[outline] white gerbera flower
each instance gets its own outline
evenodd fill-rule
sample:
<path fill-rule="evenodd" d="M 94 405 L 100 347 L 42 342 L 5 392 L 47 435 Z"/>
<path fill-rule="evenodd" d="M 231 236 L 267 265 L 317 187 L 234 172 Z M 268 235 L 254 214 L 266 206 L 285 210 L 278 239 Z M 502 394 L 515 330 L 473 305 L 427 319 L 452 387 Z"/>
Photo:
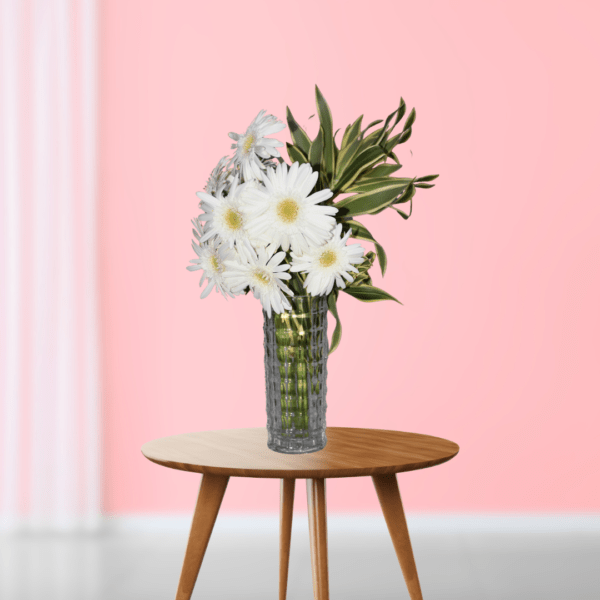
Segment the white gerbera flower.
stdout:
<path fill-rule="evenodd" d="M 231 248 L 236 244 L 242 243 L 249 238 L 246 228 L 247 216 L 245 211 L 244 192 L 246 188 L 245 184 L 239 184 L 239 179 L 235 177 L 226 196 L 223 195 L 224 189 L 220 188 L 215 195 L 204 192 L 197 192 L 197 196 L 201 199 L 201 208 L 205 211 L 197 218 L 201 221 L 205 221 L 204 233 L 200 241 L 205 242 L 216 236 Z"/>
<path fill-rule="evenodd" d="M 357 268 L 352 265 L 362 262 L 364 253 L 364 249 L 358 244 L 346 245 L 352 231 L 348 231 L 342 238 L 342 225 L 338 224 L 331 240 L 321 247 L 313 248 L 301 255 L 292 254 L 293 261 L 290 271 L 308 273 L 304 285 L 309 294 L 313 296 L 328 294 L 332 291 L 334 283 L 341 289 L 345 288 L 344 278 L 349 282 L 354 281 L 349 272 L 358 272 Z"/>
<path fill-rule="evenodd" d="M 291 310 L 291 306 L 284 293 L 293 296 L 293 291 L 282 281 L 291 279 L 291 275 L 287 272 L 289 265 L 280 263 L 285 259 L 285 252 L 274 253 L 264 248 L 260 248 L 257 254 L 249 243 L 246 243 L 247 252 L 238 255 L 240 260 L 236 262 L 230 261 L 226 262 L 226 270 L 225 275 L 232 293 L 239 293 L 249 286 L 255 297 L 261 301 L 264 310 L 270 318 L 272 310 L 277 313 L 281 313 L 286 309 Z"/>
<path fill-rule="evenodd" d="M 231 162 L 231 158 L 229 156 L 225 156 L 220 159 L 217 165 L 213 170 L 204 189 L 206 193 L 211 194 L 217 193 L 223 189 L 227 189 L 228 184 L 230 185 L 233 179 L 232 174 L 232 169 L 228 168 Z"/>
<path fill-rule="evenodd" d="M 221 246 L 217 246 L 215 238 L 204 244 L 199 244 L 192 240 L 192 246 L 198 258 L 189 261 L 193 264 L 187 267 L 188 271 L 204 270 L 199 283 L 201 288 L 205 280 L 209 281 L 200 296 L 203 300 L 214 288 L 226 298 L 228 294 L 233 298 L 235 294 L 230 290 L 229 286 L 224 278 L 224 274 L 226 270 L 225 261 L 234 261 L 236 258 L 235 250 Z M 201 224 L 197 219 L 192 221 L 195 227 L 194 234 L 199 240 L 202 236 L 204 231 Z"/>
<path fill-rule="evenodd" d="M 255 179 L 261 180 L 265 168 L 260 159 L 268 159 L 272 157 L 280 157 L 280 153 L 276 148 L 284 145 L 281 141 L 264 137 L 280 131 L 285 128 L 285 124 L 272 115 L 265 115 L 266 110 L 261 110 L 247 129 L 245 134 L 229 133 L 229 137 L 236 141 L 231 147 L 236 150 L 233 162 L 241 167 L 245 182 Z"/>
<path fill-rule="evenodd" d="M 328 188 L 309 195 L 319 176 L 318 172 L 313 172 L 309 164 L 300 165 L 297 161 L 289 169 L 285 163 L 279 164 L 276 170 L 269 168 L 263 181 L 264 185 L 247 191 L 246 198 L 248 217 L 248 232 L 256 239 L 260 239 L 276 248 L 280 246 L 285 252 L 291 247 L 294 252 L 304 252 L 315 246 L 320 246 L 330 238 L 335 222 L 333 215 L 338 211 L 334 206 L 319 206 L 320 203 L 332 197 L 333 193 Z"/>

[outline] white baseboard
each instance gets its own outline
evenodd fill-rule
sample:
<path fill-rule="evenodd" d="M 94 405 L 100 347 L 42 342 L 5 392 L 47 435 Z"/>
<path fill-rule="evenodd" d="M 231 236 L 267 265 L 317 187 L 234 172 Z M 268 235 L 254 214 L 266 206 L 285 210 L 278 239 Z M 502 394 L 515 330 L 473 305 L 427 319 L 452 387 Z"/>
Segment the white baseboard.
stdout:
<path fill-rule="evenodd" d="M 579 533 L 600 533 L 600 514 L 562 513 L 531 513 L 527 514 L 501 513 L 442 514 L 418 513 L 408 513 L 407 518 L 410 531 L 414 533 Z M 191 522 L 191 514 L 119 514 L 105 517 L 105 529 L 110 532 L 147 533 L 188 533 Z M 219 516 L 216 527 L 222 531 L 254 534 L 259 533 L 272 534 L 278 531 L 278 515 L 274 513 L 238 514 L 226 513 Z M 333 533 L 380 533 L 386 531 L 386 525 L 381 513 L 333 513 L 328 516 L 328 530 Z M 307 514 L 299 512 L 295 514 L 294 527 L 306 528 Z"/>

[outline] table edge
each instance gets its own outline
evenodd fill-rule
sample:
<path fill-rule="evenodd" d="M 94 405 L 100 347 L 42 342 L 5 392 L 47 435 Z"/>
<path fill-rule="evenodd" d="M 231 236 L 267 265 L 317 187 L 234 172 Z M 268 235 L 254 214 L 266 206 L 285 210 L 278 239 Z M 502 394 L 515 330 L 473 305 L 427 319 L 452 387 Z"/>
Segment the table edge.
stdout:
<path fill-rule="evenodd" d="M 453 441 L 427 434 L 415 434 L 448 442 L 456 446 L 456 451 L 449 455 L 436 459 L 400 465 L 388 465 L 373 467 L 361 467 L 330 469 L 269 469 L 242 469 L 189 464 L 172 461 L 165 461 L 147 456 L 143 450 L 144 446 L 157 440 L 152 440 L 143 445 L 141 451 L 143 456 L 151 462 L 171 469 L 196 473 L 236 477 L 283 479 L 324 479 L 369 476 L 415 471 L 439 465 L 449 461 L 459 453 L 460 447 Z M 344 427 L 330 427 L 334 429 L 368 429 L 374 431 L 384 431 L 402 433 L 415 433 L 413 432 L 401 432 L 397 430 L 368 428 Z M 232 431 L 232 429 L 224 429 L 220 430 L 208 430 L 212 432 L 225 431 Z M 237 428 L 234 430 L 247 429 L 263 429 L 262 428 Z M 164 436 L 160 439 L 174 436 Z"/>
<path fill-rule="evenodd" d="M 458 450 L 455 454 L 435 460 L 404 465 L 343 469 L 339 469 L 335 471 L 314 469 L 306 470 L 300 469 L 292 471 L 275 469 L 271 470 L 235 469 L 193 465 L 158 460 L 146 457 L 149 461 L 161 466 L 176 470 L 202 474 L 218 475 L 232 477 L 240 477 L 265 479 L 325 479 L 359 477 L 401 473 L 425 469 L 442 464 L 457 456 Z"/>

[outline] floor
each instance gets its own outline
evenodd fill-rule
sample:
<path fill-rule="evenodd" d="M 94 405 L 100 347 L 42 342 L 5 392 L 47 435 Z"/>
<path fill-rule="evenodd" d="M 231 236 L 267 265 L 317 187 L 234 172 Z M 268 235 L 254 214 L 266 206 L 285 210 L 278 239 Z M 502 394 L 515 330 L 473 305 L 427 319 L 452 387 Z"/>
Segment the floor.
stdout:
<path fill-rule="evenodd" d="M 425 600 L 600 600 L 600 536 L 596 533 L 549 533 L 417 532 L 412 540 Z M 164 600 L 174 598 L 186 541 L 185 534 L 106 533 L 98 535 L 16 535 L 0 538 L 0 599 L 5 600 Z M 194 592 L 194 598 L 262 600 L 277 597 L 278 543 L 275 530 L 244 531 L 237 535 L 226 529 L 219 529 L 218 522 Z M 342 600 L 409 599 L 389 536 L 382 531 L 361 531 L 355 533 L 329 531 L 330 592 L 332 598 Z M 313 599 L 307 524 L 296 518 L 292 542 L 288 600 Z"/>

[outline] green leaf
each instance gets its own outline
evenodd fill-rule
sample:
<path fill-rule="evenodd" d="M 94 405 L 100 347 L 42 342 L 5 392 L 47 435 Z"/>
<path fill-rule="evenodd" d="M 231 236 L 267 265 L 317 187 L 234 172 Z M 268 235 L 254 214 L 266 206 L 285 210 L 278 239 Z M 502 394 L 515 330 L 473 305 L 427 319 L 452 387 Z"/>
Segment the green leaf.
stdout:
<path fill-rule="evenodd" d="M 382 275 L 384 276 L 387 269 L 387 264 L 388 262 L 387 255 L 383 247 L 379 244 L 375 242 L 375 246 Z"/>
<path fill-rule="evenodd" d="M 355 276 L 352 285 L 356 286 L 367 285 L 372 285 L 372 280 L 368 273 L 369 272 L 361 272 Z"/>
<path fill-rule="evenodd" d="M 408 220 L 412 213 L 413 204 L 412 200 L 412 196 L 410 199 L 410 209 L 408 213 L 405 213 L 399 209 L 394 206 L 391 207 L 405 220 Z"/>
<path fill-rule="evenodd" d="M 358 239 L 376 243 L 375 239 L 365 226 L 361 223 L 355 220 L 347 220 L 344 224 L 348 225 L 352 232 L 351 237 Z"/>
<path fill-rule="evenodd" d="M 334 180 L 334 187 L 336 181 L 338 181 L 343 175 L 349 165 L 360 148 L 361 140 L 357 137 L 353 142 L 341 149 L 336 164 L 336 176 Z"/>
<path fill-rule="evenodd" d="M 439 177 L 438 173 L 434 175 L 431 175 L 420 177 L 415 180 L 415 182 L 427 182 L 432 181 Z"/>
<path fill-rule="evenodd" d="M 362 143 L 364 149 L 369 147 L 378 145 L 376 141 L 384 130 L 385 129 L 381 128 L 370 133 L 367 137 L 363 138 Z"/>
<path fill-rule="evenodd" d="M 405 178 L 383 177 L 365 179 L 363 176 L 359 181 L 354 183 L 346 189 L 347 192 L 352 193 L 363 193 L 377 190 L 383 185 L 389 184 L 395 182 L 401 184 L 407 185 L 414 180 L 411 178 Z"/>
<path fill-rule="evenodd" d="M 405 190 L 394 202 L 394 204 L 398 204 L 405 203 L 411 200 L 415 193 L 416 192 L 414 183 L 410 183 Z"/>
<path fill-rule="evenodd" d="M 421 188 L 428 189 L 436 186 L 434 185 L 436 184 L 418 183 L 414 185 L 417 188 Z"/>
<path fill-rule="evenodd" d="M 416 110 L 413 108 L 409 114 L 409 115 L 406 120 L 404 125 L 403 130 L 406 131 L 411 128 L 414 123 L 416 119 Z"/>
<path fill-rule="evenodd" d="M 311 143 L 310 139 L 306 133 L 294 118 L 288 106 L 286 108 L 286 112 L 288 127 L 290 131 L 290 134 L 295 146 L 306 156 L 309 151 Z"/>
<path fill-rule="evenodd" d="M 373 302 L 385 300 L 391 300 L 401 304 L 398 300 L 388 293 L 374 286 L 364 285 L 354 287 L 350 286 L 343 289 L 343 291 L 357 299 L 364 302 Z"/>
<path fill-rule="evenodd" d="M 322 158 L 323 144 L 323 131 L 321 127 L 317 136 L 313 141 L 310 148 L 308 156 L 308 162 L 310 163 L 314 170 L 320 170 Z"/>
<path fill-rule="evenodd" d="M 395 122 L 394 123 L 391 129 L 393 130 L 398 123 L 403 117 L 405 113 L 406 109 L 406 105 L 404 100 L 401 97 L 399 107 Z"/>
<path fill-rule="evenodd" d="M 389 152 L 398 144 L 400 139 L 403 134 L 403 132 L 402 132 L 387 140 L 385 144 L 384 143 L 384 148 Z"/>
<path fill-rule="evenodd" d="M 338 312 L 337 307 L 337 303 L 338 291 L 334 290 L 329 294 L 327 299 L 328 307 L 330 311 L 336 320 L 336 325 L 332 337 L 331 345 L 329 349 L 329 354 L 333 353 L 340 343 L 342 334 L 342 327 L 340 318 Z"/>
<path fill-rule="evenodd" d="M 337 181 L 337 188 L 344 190 L 348 187 L 365 171 L 379 162 L 385 157 L 385 153 L 384 149 L 378 146 L 373 146 L 360 151 L 356 155 L 344 170 L 344 172 Z"/>
<path fill-rule="evenodd" d="M 393 180 L 385 184 L 381 185 L 372 191 L 361 193 L 344 199 L 334 205 L 339 209 L 343 209 L 340 217 L 351 217 L 366 214 L 372 214 L 393 204 L 396 200 L 398 196 L 407 186 L 406 182 L 402 181 L 398 182 Z"/>
<path fill-rule="evenodd" d="M 387 129 L 394 116 L 396 116 L 398 112 L 400 107 L 397 109 L 387 117 L 383 127 L 379 138 L 377 139 L 376 144 L 380 144 L 384 138 L 387 132 Z"/>
<path fill-rule="evenodd" d="M 412 129 L 410 128 L 405 130 L 400 134 L 400 135 L 397 143 L 398 145 L 404 143 L 411 137 L 412 133 Z"/>
<path fill-rule="evenodd" d="M 301 164 L 308 162 L 306 155 L 296 146 L 286 143 L 287 152 L 292 163 L 294 162 L 298 162 Z"/>
<path fill-rule="evenodd" d="M 356 120 L 353 124 L 348 126 L 344 134 L 342 141 L 341 149 L 345 148 L 346 146 L 350 144 L 359 137 L 361 124 L 363 117 L 362 115 L 356 119 Z"/>
<path fill-rule="evenodd" d="M 370 128 L 383 122 L 382 118 L 378 120 L 376 120 L 370 123 L 362 132 L 363 138 L 364 136 L 364 135 Z"/>
<path fill-rule="evenodd" d="M 349 225 L 352 231 L 351 237 L 371 242 L 375 244 L 376 251 L 382 274 L 384 277 L 387 267 L 387 256 L 384 249 L 375 239 L 365 226 L 359 222 L 354 220 L 350 220 L 345 223 Z"/>
<path fill-rule="evenodd" d="M 323 133 L 322 165 L 327 177 L 328 182 L 332 180 L 335 169 L 335 157 L 334 152 L 333 129 L 332 115 L 329 107 L 325 99 L 317 86 L 315 88 L 317 109 Z"/>
<path fill-rule="evenodd" d="M 401 168 L 401 165 L 391 164 L 383 164 L 376 167 L 362 176 L 361 180 L 378 178 L 387 177 Z"/>

